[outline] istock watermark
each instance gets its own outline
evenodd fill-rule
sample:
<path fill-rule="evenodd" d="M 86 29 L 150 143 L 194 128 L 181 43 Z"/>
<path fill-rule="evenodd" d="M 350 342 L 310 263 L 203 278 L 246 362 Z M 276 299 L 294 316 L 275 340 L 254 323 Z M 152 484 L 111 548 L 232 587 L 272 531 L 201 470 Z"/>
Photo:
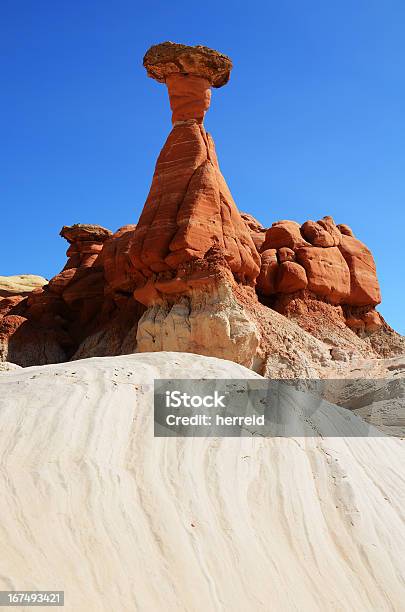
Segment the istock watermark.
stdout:
<path fill-rule="evenodd" d="M 302 379 L 288 380 L 246 379 L 190 379 L 172 380 L 161 379 L 154 382 L 154 436 L 159 437 L 207 437 L 235 437 L 246 436 L 279 437 L 331 436 L 335 437 L 405 436 L 405 381 L 395 381 L 395 385 L 386 380 L 306 380 Z M 383 422 L 387 411 L 381 411 L 381 397 L 388 397 L 392 399 L 395 394 L 395 419 L 390 414 L 390 420 Z"/>
<path fill-rule="evenodd" d="M 219 395 L 218 391 L 215 390 L 213 395 L 207 395 L 203 396 L 199 395 L 189 395 L 188 393 L 179 391 L 166 391 L 166 408 L 178 408 L 182 406 L 196 408 L 202 407 L 209 408 L 225 408 L 224 399 L 225 401 L 225 395 Z"/>

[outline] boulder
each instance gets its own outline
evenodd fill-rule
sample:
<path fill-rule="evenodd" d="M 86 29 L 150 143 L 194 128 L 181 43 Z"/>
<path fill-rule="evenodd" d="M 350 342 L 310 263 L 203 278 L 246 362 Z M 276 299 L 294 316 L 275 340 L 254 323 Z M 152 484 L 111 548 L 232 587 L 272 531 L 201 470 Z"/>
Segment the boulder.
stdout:
<path fill-rule="evenodd" d="M 279 263 L 290 262 L 296 261 L 295 260 L 295 252 L 291 249 L 287 247 L 283 247 L 279 249 L 278 248 L 277 254 Z"/>
<path fill-rule="evenodd" d="M 291 261 L 286 261 L 281 263 L 278 270 L 276 288 L 277 292 L 282 293 L 292 293 L 306 288 L 308 284 L 307 276 L 304 268 L 298 263 Z"/>
<path fill-rule="evenodd" d="M 312 221 L 306 221 L 301 227 L 301 232 L 304 238 L 310 243 L 315 246 L 322 247 L 330 247 L 335 245 L 335 241 L 331 234 L 323 227 L 319 223 Z"/>
<path fill-rule="evenodd" d="M 339 247 L 341 253 L 345 260 L 350 271 L 351 284 L 350 293 L 347 299 L 346 303 L 352 305 L 378 305 L 381 301 L 381 295 L 374 260 L 372 255 L 368 248 L 361 242 L 352 236 L 342 235 L 341 243 Z"/>
<path fill-rule="evenodd" d="M 341 239 L 341 234 L 335 223 L 333 218 L 330 216 L 326 216 L 319 220 L 318 219 L 318 224 L 326 231 L 329 233 L 333 240 L 333 246 L 339 246 Z"/>
<path fill-rule="evenodd" d="M 166 83 L 168 78 L 174 75 L 183 75 L 202 78 L 206 79 L 212 87 L 218 88 L 226 84 L 229 80 L 232 67 L 232 62 L 229 57 L 217 51 L 201 45 L 195 46 L 191 46 L 175 43 L 169 41 L 152 46 L 145 55 L 143 60 L 143 64 L 147 71 L 147 75 L 152 78 L 161 83 Z"/>
<path fill-rule="evenodd" d="M 353 232 L 351 228 L 348 225 L 344 224 L 338 224 L 337 227 L 343 236 L 344 235 L 351 236 L 351 237 L 355 237 Z"/>
<path fill-rule="evenodd" d="M 258 292 L 265 296 L 269 296 L 276 292 L 276 285 L 277 273 L 279 266 L 277 258 L 277 253 L 276 249 L 268 249 L 261 253 L 261 266 L 260 273 L 257 279 L 257 283 L 256 287 Z"/>
<path fill-rule="evenodd" d="M 316 294 L 326 299 L 332 303 L 345 303 L 349 296 L 350 292 L 350 274 L 348 266 L 338 247 L 323 248 L 321 247 L 305 247 L 297 250 L 296 253 L 297 262 L 304 267 L 307 274 L 308 282 L 308 288 Z"/>
<path fill-rule="evenodd" d="M 372 332 L 376 331 L 381 328 L 383 324 L 380 316 L 378 312 L 374 310 L 370 310 L 364 314 L 363 319 L 366 332 Z"/>
<path fill-rule="evenodd" d="M 287 247 L 294 250 L 301 247 L 309 246 L 309 244 L 302 236 L 300 230 L 300 225 L 296 222 L 288 220 L 284 220 L 273 223 L 271 227 L 267 231 L 265 241 L 262 247 L 263 251 L 271 248 L 280 249 L 278 248 Z"/>

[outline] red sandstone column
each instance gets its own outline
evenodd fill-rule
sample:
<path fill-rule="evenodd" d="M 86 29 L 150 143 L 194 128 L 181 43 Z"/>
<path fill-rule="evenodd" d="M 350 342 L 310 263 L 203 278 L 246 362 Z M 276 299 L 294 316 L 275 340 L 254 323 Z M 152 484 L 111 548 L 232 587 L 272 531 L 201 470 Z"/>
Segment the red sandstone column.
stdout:
<path fill-rule="evenodd" d="M 232 64 L 228 57 L 214 50 L 201 46 L 191 47 L 171 42 L 153 46 L 146 54 L 143 62 L 149 76 L 167 86 L 172 114 L 173 128 L 158 158 L 150 191 L 135 231 L 129 254 L 130 260 L 140 279 L 133 296 L 146 305 L 156 302 L 164 294 L 185 292 L 191 290 L 191 266 L 196 274 L 206 265 L 205 258 L 213 249 L 218 252 L 236 279 L 245 284 L 253 284 L 259 272 L 259 256 L 246 224 L 241 217 L 219 168 L 212 138 L 204 129 L 203 120 L 210 103 L 212 87 L 217 88 L 228 83 Z"/>

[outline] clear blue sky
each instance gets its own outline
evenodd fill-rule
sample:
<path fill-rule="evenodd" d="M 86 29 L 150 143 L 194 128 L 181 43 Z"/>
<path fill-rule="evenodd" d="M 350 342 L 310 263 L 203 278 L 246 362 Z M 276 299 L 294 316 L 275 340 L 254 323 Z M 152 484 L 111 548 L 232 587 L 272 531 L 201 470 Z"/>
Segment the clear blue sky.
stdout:
<path fill-rule="evenodd" d="M 374 252 L 384 298 L 380 310 L 392 326 L 405 333 L 404 302 L 405 105 L 405 3 L 401 0 L 301 0 L 172 2 L 102 1 L 3 0 L 0 27 L 1 86 L 0 105 L 1 144 L 0 153 L 1 238 L 0 243 L 0 274 L 35 273 L 50 278 L 64 266 L 66 242 L 58 236 L 61 226 L 79 222 L 100 224 L 111 229 L 137 221 L 147 194 L 156 158 L 171 128 L 166 88 L 147 78 L 141 60 L 150 45 L 167 40 L 191 44 L 204 44 L 230 55 L 235 66 L 228 86 L 215 91 L 205 125 L 215 139 L 221 167 L 239 208 L 256 216 L 265 226 L 284 218 L 303 221 L 331 214 L 337 222 L 347 223 Z"/>

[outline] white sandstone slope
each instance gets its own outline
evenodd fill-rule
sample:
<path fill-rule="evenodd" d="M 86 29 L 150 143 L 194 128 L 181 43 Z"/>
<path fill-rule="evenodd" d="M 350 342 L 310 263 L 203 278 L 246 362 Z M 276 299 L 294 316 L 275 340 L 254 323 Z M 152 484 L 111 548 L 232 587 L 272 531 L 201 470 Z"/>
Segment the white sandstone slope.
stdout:
<path fill-rule="evenodd" d="M 405 544 L 405 452 L 403 440 L 388 437 L 348 438 L 299 437 L 295 438 L 153 438 L 153 378 L 254 378 L 258 375 L 234 363 L 197 355 L 173 353 L 146 353 L 128 356 L 96 358 L 62 364 L 28 368 L 0 373 L 0 589 L 57 589 L 65 591 L 65 611 L 80 612 L 174 612 L 339 611 L 404 610 Z M 330 405 L 330 420 L 348 420 L 360 431 L 363 424 L 354 414 Z"/>
<path fill-rule="evenodd" d="M 0 297 L 9 297 L 15 295 L 27 295 L 35 289 L 42 287 L 49 282 L 41 276 L 26 274 L 21 275 L 7 276 L 0 276 Z"/>

